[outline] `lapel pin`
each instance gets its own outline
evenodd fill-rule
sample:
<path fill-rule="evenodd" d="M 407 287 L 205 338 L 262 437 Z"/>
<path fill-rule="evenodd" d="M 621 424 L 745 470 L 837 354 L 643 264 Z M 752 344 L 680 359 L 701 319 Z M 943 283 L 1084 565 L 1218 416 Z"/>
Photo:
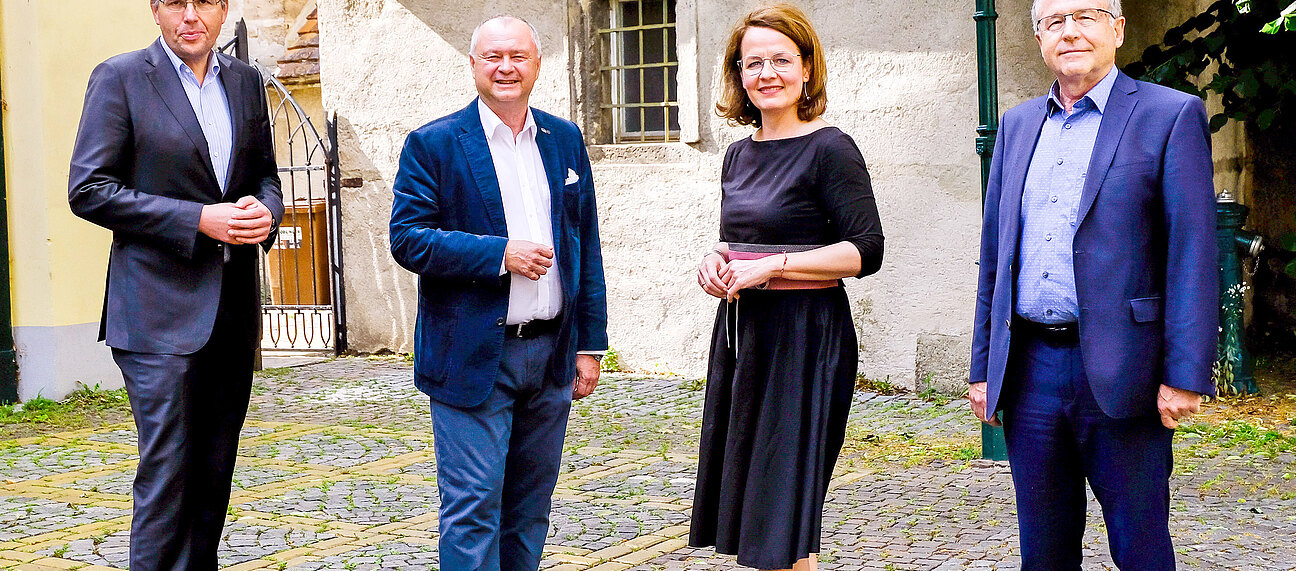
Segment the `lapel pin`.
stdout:
<path fill-rule="evenodd" d="M 541 127 L 540 130 L 542 133 L 546 134 L 550 134 L 550 131 L 546 128 Z"/>

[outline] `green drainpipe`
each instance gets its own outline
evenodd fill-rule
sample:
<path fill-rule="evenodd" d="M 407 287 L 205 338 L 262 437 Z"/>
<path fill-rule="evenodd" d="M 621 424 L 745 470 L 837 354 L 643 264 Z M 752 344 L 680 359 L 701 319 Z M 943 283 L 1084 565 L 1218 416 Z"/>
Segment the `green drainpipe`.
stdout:
<path fill-rule="evenodd" d="M 981 186 L 983 204 L 998 127 L 998 113 L 995 22 L 997 18 L 994 0 L 976 0 L 977 9 L 974 16 L 976 23 L 978 74 L 979 123 L 977 130 L 976 148 L 981 160 Z M 982 457 L 989 460 L 1006 461 L 1007 455 L 1003 429 L 982 423 Z"/>
<path fill-rule="evenodd" d="M 18 371 L 12 329 L 9 253 L 7 227 L 7 185 L 5 176 L 3 122 L 0 116 L 0 405 L 18 402 Z"/>

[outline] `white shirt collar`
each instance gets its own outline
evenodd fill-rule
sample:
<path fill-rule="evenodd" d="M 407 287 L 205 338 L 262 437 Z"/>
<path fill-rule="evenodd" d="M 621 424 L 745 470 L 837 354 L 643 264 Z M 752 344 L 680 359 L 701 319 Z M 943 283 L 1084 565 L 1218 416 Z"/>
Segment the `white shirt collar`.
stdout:
<path fill-rule="evenodd" d="M 479 98 L 477 102 L 481 122 L 487 138 L 492 139 L 501 135 L 511 143 L 516 141 L 512 134 L 512 130 Z M 536 127 L 532 110 L 528 107 L 523 128 L 519 135 L 530 131 L 534 138 Z M 505 129 L 503 134 L 499 133 L 501 128 Z"/>
<path fill-rule="evenodd" d="M 177 73 L 183 77 L 186 74 L 196 78 L 192 71 L 173 51 L 164 39 L 159 39 L 161 44 Z M 208 59 L 208 66 L 207 77 L 218 77 L 221 69 L 216 52 L 213 50 Z"/>

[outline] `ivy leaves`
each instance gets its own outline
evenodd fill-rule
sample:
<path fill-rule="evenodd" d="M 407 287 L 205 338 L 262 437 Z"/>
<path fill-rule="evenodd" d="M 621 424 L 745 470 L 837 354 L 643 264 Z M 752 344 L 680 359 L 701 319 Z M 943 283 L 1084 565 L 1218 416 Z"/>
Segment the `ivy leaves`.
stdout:
<path fill-rule="evenodd" d="M 1261 31 L 1268 34 L 1276 34 L 1283 30 L 1292 31 L 1296 31 L 1296 2 L 1294 2 L 1285 8 L 1277 19 L 1266 24 Z"/>
<path fill-rule="evenodd" d="M 1277 22 L 1296 31 L 1296 2 L 1282 10 L 1277 20 L 1269 21 L 1280 12 L 1279 0 L 1250 0 L 1241 3 L 1231 0 L 1217 0 L 1202 13 L 1167 31 L 1161 44 L 1149 47 L 1138 61 L 1126 67 L 1125 71 L 1132 76 L 1178 89 L 1202 97 L 1219 96 L 1223 109 L 1209 120 L 1212 131 L 1218 131 L 1230 120 L 1253 123 L 1258 129 L 1266 130 L 1280 123 L 1289 123 L 1296 114 L 1296 33 L 1262 33 Z"/>

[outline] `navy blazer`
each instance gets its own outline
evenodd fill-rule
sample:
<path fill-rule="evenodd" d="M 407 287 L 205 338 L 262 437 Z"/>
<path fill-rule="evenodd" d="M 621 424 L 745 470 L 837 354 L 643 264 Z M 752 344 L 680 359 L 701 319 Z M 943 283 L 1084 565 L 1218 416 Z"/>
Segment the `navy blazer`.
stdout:
<path fill-rule="evenodd" d="M 257 256 L 254 245 L 230 246 L 230 263 L 225 263 L 220 243 L 197 232 L 203 205 L 235 201 L 244 196 L 254 196 L 271 211 L 276 229 L 284 211 L 262 80 L 258 71 L 232 57 L 217 53 L 232 120 L 233 150 L 225 193 L 221 193 L 201 127 L 176 72 L 159 39 L 145 49 L 112 57 L 95 68 L 90 77 L 70 168 L 69 202 L 74 214 L 113 231 L 100 338 L 112 347 L 140 353 L 189 354 L 201 349 L 211 336 L 226 272 L 237 272 L 238 291 L 226 292 L 227 302 L 241 303 L 235 314 L 248 321 L 248 338 L 255 339 L 259 326 L 259 287 L 254 273 Z M 274 233 L 261 244 L 267 250 L 275 240 Z"/>
<path fill-rule="evenodd" d="M 501 192 L 475 99 L 467 108 L 431 122 L 412 132 L 404 144 L 395 181 L 390 230 L 392 256 L 401 266 L 419 275 L 418 313 L 415 336 L 415 386 L 436 400 L 453 406 L 470 407 L 485 401 L 498 377 L 510 286 L 509 276 L 499 274 L 508 237 Z M 537 129 L 536 140 L 549 184 L 556 266 L 561 276 L 563 305 L 557 347 L 547 373 L 558 383 L 568 383 L 575 378 L 575 352 L 607 349 L 605 288 L 591 167 L 579 128 L 573 123 L 532 108 Z M 578 179 L 567 185 L 567 171 L 575 172 Z"/>
<path fill-rule="evenodd" d="M 1155 413 L 1159 384 L 1214 395 L 1212 373 L 1218 329 L 1218 285 L 1215 236 L 1215 200 L 1207 116 L 1201 99 L 1169 88 L 1135 80 L 1119 72 L 1100 126 L 1079 204 L 1073 254 L 1079 312 L 1080 347 L 1085 370 L 1096 401 L 1105 413 L 1116 419 Z M 1029 165 L 1046 115 L 1046 96 L 1023 103 L 1005 113 L 993 157 L 985 201 L 970 377 L 971 382 L 988 381 L 988 411 L 997 410 L 1009 355 L 1023 189 Z"/>

